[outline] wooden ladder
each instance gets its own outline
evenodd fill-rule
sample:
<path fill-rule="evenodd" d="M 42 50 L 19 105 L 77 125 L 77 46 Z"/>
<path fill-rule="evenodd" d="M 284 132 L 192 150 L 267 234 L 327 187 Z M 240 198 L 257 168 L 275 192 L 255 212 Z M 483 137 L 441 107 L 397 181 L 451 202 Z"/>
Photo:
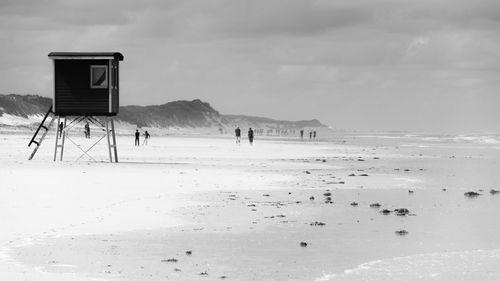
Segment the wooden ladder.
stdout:
<path fill-rule="evenodd" d="M 51 106 L 45 115 L 43 119 L 29 143 L 28 146 L 29 148 L 35 142 L 36 146 L 32 152 L 29 157 L 29 160 L 32 160 L 36 153 L 38 149 L 41 145 L 47 134 L 49 130 L 52 126 L 55 120 L 55 115 L 53 116 L 47 127 L 44 125 L 46 120 L 51 113 L 53 113 L 52 110 L 52 106 Z M 44 131 L 40 139 L 36 140 L 36 138 L 42 128 Z"/>

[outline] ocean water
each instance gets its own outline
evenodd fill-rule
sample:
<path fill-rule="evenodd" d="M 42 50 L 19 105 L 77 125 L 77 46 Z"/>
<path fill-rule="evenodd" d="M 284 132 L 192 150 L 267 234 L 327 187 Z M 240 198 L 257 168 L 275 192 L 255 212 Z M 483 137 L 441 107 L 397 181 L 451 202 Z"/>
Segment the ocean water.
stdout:
<path fill-rule="evenodd" d="M 500 264 L 500 249 L 494 250 L 482 250 L 451 252 L 441 252 L 400 257 L 382 260 L 376 260 L 358 265 L 356 268 L 343 270 L 344 272 L 336 274 L 327 274 L 315 280 L 317 281 L 340 281 L 344 280 L 355 281 L 367 280 L 378 281 L 425 280 L 440 280 L 445 281 L 468 280 L 500 280 L 500 271 L 498 267 Z"/>

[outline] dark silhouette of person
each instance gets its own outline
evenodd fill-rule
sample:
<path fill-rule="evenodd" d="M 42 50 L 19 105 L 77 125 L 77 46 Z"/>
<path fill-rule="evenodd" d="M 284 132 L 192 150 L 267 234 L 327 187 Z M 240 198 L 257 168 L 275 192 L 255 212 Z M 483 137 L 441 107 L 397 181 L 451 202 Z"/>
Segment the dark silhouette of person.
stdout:
<path fill-rule="evenodd" d="M 303 140 L 304 134 L 304 130 L 300 130 L 300 134 L 301 140 Z"/>
<path fill-rule="evenodd" d="M 236 144 L 240 144 L 241 136 L 241 131 L 239 127 L 238 126 L 235 130 L 236 142 Z"/>
<path fill-rule="evenodd" d="M 136 129 L 135 136 L 135 146 L 139 146 L 140 144 L 140 139 L 139 141 L 140 133 L 138 130 L 139 129 Z"/>
<path fill-rule="evenodd" d="M 312 138 L 312 134 L 313 134 L 311 130 L 309 133 L 309 137 L 310 141 Z"/>
<path fill-rule="evenodd" d="M 59 138 L 63 137 L 62 136 L 62 134 L 64 127 L 63 122 L 60 122 L 59 127 L 58 125 L 59 134 Z"/>
<path fill-rule="evenodd" d="M 150 137 L 150 135 L 147 130 L 146 132 L 145 130 L 144 137 L 143 145 L 147 145 L 148 144 L 148 140 Z"/>
<path fill-rule="evenodd" d="M 249 128 L 248 133 L 248 137 L 250 145 L 253 145 L 254 135 L 254 131 L 251 129 L 253 128 Z"/>
<path fill-rule="evenodd" d="M 313 131 L 313 139 L 316 139 L 316 131 Z"/>
<path fill-rule="evenodd" d="M 88 122 L 86 122 L 85 127 L 85 136 L 86 138 L 90 138 L 90 127 Z"/>

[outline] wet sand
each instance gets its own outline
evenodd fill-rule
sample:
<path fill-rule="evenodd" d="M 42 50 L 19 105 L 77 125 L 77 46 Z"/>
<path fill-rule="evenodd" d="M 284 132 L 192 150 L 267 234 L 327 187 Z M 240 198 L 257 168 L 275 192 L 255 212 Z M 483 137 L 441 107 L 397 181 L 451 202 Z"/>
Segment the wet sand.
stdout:
<path fill-rule="evenodd" d="M 22 148 L 3 153 L 2 177 L 8 178 L 1 208 L 7 223 L 2 232 L 3 257 L 0 267 L 9 280 L 23 280 L 27 277 L 39 280 L 83 280 L 91 278 L 98 280 L 454 280 L 497 280 L 500 272 L 494 265 L 500 263 L 500 195 L 491 195 L 488 190 L 499 187 L 500 150 L 494 145 L 430 142 L 423 140 L 362 138 L 358 136 L 339 138 L 330 142 L 304 143 L 289 141 L 261 140 L 251 147 L 243 143 L 241 147 L 235 147 L 230 138 L 162 138 L 139 150 L 124 144 L 121 164 L 63 162 L 54 164 L 41 157 L 34 162 L 21 161 Z M 32 188 L 36 180 L 25 177 L 34 173 L 39 178 L 63 177 L 61 181 Z M 397 208 L 408 208 L 410 215 L 382 214 L 383 209 L 392 211 Z M 476 198 L 466 198 L 463 193 L 473 190 L 482 193 Z M 16 143 L 19 136 L 9 136 L 1 141 Z M 407 235 L 396 235 L 398 230 L 407 230 Z M 369 206 L 379 202 L 379 208 Z"/>

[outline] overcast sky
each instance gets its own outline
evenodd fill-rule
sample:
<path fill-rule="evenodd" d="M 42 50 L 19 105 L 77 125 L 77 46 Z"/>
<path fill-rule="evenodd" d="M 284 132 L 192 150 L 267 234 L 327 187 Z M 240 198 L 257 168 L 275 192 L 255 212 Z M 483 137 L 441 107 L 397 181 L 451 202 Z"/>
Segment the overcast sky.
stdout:
<path fill-rule="evenodd" d="M 135 0 L 107 1 L 81 0 L 76 1 L 20 0 L 0 0 L 0 93 L 35 93 L 50 97 L 52 66 L 46 55 L 52 51 L 120 51 L 126 56 L 121 65 L 121 105 L 136 104 L 159 104 L 174 100 L 201 98 L 222 113 L 246 114 L 293 120 L 316 118 L 333 127 L 356 130 L 465 131 L 500 131 L 500 1 L 464 0 L 300 0 L 164 0 L 142 1 Z"/>

